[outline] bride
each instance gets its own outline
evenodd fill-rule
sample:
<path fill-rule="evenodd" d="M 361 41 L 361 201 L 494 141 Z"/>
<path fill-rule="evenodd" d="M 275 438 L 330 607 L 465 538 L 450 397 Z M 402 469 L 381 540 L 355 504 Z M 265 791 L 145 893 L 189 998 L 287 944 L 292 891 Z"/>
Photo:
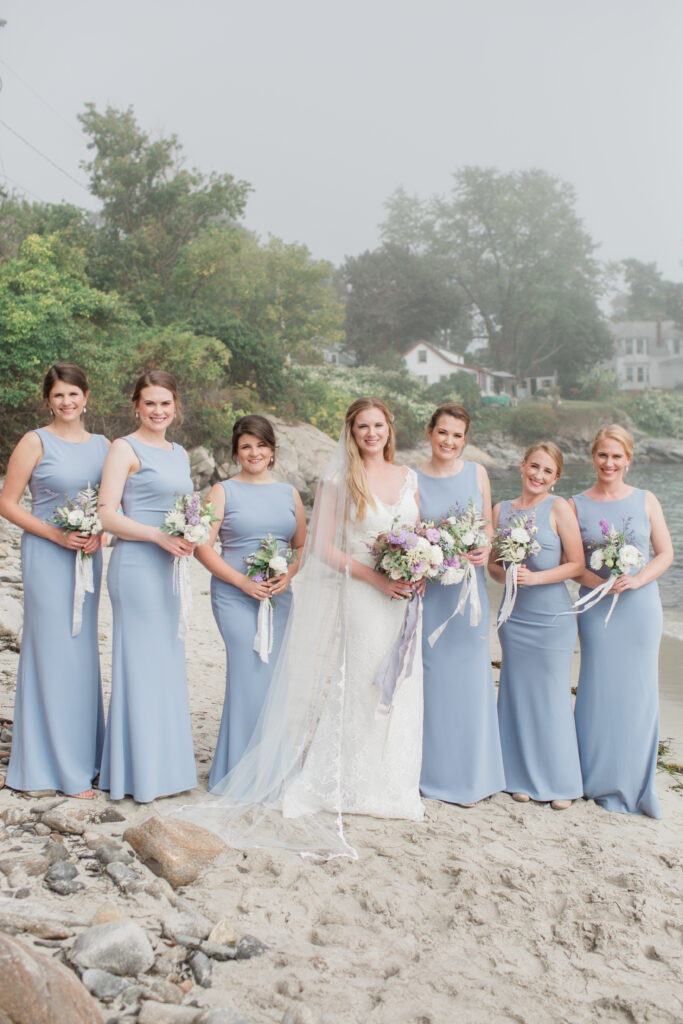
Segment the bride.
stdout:
<path fill-rule="evenodd" d="M 186 806 L 173 813 L 218 832 L 231 845 L 280 847 L 324 857 L 357 855 L 344 839 L 341 812 L 417 820 L 424 816 L 419 790 L 422 732 L 422 671 L 419 657 L 397 688 L 390 714 L 379 713 L 380 690 L 372 683 L 384 659 L 399 636 L 414 587 L 374 570 L 369 545 L 377 534 L 393 525 L 412 526 L 419 516 L 416 473 L 393 463 L 395 440 L 393 416 L 381 398 L 359 398 L 348 408 L 340 439 L 319 486 L 300 573 L 295 578 L 293 606 L 264 710 L 242 761 L 199 803 Z"/>

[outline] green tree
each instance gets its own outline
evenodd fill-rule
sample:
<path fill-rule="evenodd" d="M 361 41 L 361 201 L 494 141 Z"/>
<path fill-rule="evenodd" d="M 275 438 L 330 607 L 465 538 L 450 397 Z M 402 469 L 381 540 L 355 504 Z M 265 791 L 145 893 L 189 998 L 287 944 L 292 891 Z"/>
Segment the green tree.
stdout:
<path fill-rule="evenodd" d="M 168 320 L 165 309 L 172 277 L 183 250 L 210 224 L 221 219 L 235 220 L 243 214 L 250 186 L 228 174 L 205 176 L 195 169 L 188 171 L 182 165 L 182 148 L 175 135 L 154 141 L 137 124 L 132 109 L 121 111 L 110 107 L 102 114 L 90 102 L 79 119 L 88 138 L 93 158 L 83 166 L 90 173 L 90 191 L 102 201 L 102 226 L 98 236 L 100 243 L 90 269 L 94 282 L 105 290 L 115 289 L 124 294 L 146 321 Z"/>
<path fill-rule="evenodd" d="M 620 262 L 614 269 L 622 275 L 626 290 L 617 296 L 613 304 L 614 313 L 619 319 L 652 321 L 659 318 L 675 320 L 683 329 L 683 283 L 664 280 L 655 263 L 647 263 L 632 259 L 627 259 Z"/>

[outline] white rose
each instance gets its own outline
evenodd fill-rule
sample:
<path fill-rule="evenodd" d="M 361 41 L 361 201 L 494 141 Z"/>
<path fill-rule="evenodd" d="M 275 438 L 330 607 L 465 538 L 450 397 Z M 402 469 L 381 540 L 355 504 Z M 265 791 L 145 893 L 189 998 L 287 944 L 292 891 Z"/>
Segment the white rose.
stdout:
<path fill-rule="evenodd" d="M 440 547 L 436 545 L 432 545 L 429 556 L 431 564 L 435 566 L 439 566 L 443 561 L 443 552 Z"/>
<path fill-rule="evenodd" d="M 277 577 L 287 572 L 287 560 L 282 556 L 276 555 L 268 563 L 269 567 Z"/>
<path fill-rule="evenodd" d="M 401 573 L 395 570 L 392 570 L 389 575 L 390 575 L 390 578 L 394 580 L 398 580 L 402 578 Z"/>
<path fill-rule="evenodd" d="M 81 509 L 76 508 L 69 511 L 67 519 L 69 524 L 73 526 L 79 526 L 83 524 L 84 515 Z"/>
<path fill-rule="evenodd" d="M 516 561 L 521 562 L 525 560 L 526 554 L 526 548 L 521 546 L 514 549 L 514 557 Z"/>
<path fill-rule="evenodd" d="M 454 546 L 455 542 L 452 536 L 447 530 L 441 529 L 440 533 L 442 541 L 448 548 Z"/>
<path fill-rule="evenodd" d="M 476 537 L 474 531 L 466 531 L 461 537 L 462 542 L 467 548 L 472 547 L 475 543 Z"/>
<path fill-rule="evenodd" d="M 510 538 L 513 542 L 519 544 L 526 544 L 530 539 L 529 533 L 522 527 L 516 527 L 511 530 Z"/>
<path fill-rule="evenodd" d="M 189 526 L 184 530 L 184 538 L 191 543 L 200 544 L 205 542 L 206 538 L 206 532 L 204 527 L 200 524 Z"/>
<path fill-rule="evenodd" d="M 635 546 L 627 544 L 619 551 L 619 561 L 623 569 L 627 569 L 641 565 L 642 558 L 641 554 Z"/>
<path fill-rule="evenodd" d="M 427 576 L 431 579 L 438 577 L 440 571 L 438 567 L 432 567 L 427 572 Z"/>
<path fill-rule="evenodd" d="M 464 570 L 453 566 L 450 566 L 445 569 L 443 574 L 441 577 L 441 583 L 444 585 L 452 585 L 460 582 L 464 577 Z"/>
<path fill-rule="evenodd" d="M 596 549 L 591 553 L 589 564 L 591 569 L 596 572 L 602 568 L 604 561 L 604 554 L 602 549 Z"/>

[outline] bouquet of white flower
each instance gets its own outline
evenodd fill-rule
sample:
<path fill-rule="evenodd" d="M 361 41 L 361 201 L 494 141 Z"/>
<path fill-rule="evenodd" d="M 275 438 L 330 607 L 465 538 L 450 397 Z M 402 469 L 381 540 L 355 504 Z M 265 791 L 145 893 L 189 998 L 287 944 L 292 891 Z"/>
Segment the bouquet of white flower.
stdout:
<path fill-rule="evenodd" d="M 164 521 L 160 528 L 162 532 L 181 537 L 193 544 L 202 545 L 209 541 L 211 524 L 217 520 L 214 507 L 197 492 L 177 496 L 173 508 L 166 513 Z M 180 594 L 180 609 L 178 631 L 178 636 L 182 639 L 186 637 L 188 616 L 192 606 L 192 596 L 187 563 L 185 557 L 175 557 L 173 563 L 173 591 Z"/>
<path fill-rule="evenodd" d="M 90 536 L 101 534 L 103 529 L 98 514 L 98 504 L 99 484 L 92 488 L 89 482 L 86 488 L 78 492 L 75 498 L 66 498 L 66 504 L 56 508 L 51 522 L 64 532 L 77 532 Z M 82 627 L 82 610 L 86 592 L 94 593 L 94 584 L 92 554 L 76 550 L 74 597 L 72 620 L 72 636 L 78 635 Z"/>
<path fill-rule="evenodd" d="M 281 575 L 287 572 L 288 565 L 295 561 L 299 554 L 289 546 L 280 554 L 277 540 L 271 533 L 261 540 L 261 547 L 244 559 L 247 567 L 246 576 L 259 582 L 264 582 Z M 258 653 L 261 660 L 267 663 L 273 646 L 273 616 L 274 598 L 271 597 L 260 602 L 257 625 L 257 630 L 254 640 L 253 649 Z"/>
<path fill-rule="evenodd" d="M 481 619 L 481 608 L 475 568 L 465 556 L 470 552 L 487 545 L 489 541 L 484 529 L 488 522 L 480 515 L 473 499 L 470 498 L 467 509 L 455 504 L 449 511 L 448 515 L 441 518 L 438 525 L 444 553 L 444 567 L 438 581 L 443 585 L 452 585 L 465 580 L 456 608 L 446 621 L 429 635 L 428 640 L 430 647 L 434 645 L 451 619 L 458 614 L 464 614 L 468 599 L 470 604 L 470 625 L 477 626 Z"/>
<path fill-rule="evenodd" d="M 505 592 L 497 622 L 499 628 L 511 615 L 517 595 L 517 568 L 531 556 L 540 553 L 541 547 L 535 537 L 538 529 L 535 523 L 535 511 L 530 511 L 511 519 L 494 531 L 493 546 L 497 553 L 496 560 L 502 562 L 506 569 Z"/>
<path fill-rule="evenodd" d="M 609 592 L 616 577 L 623 574 L 630 574 L 632 570 L 641 568 L 645 562 L 643 555 L 635 545 L 633 533 L 629 528 L 629 519 L 625 520 L 621 532 L 603 518 L 600 520 L 601 538 L 588 544 L 587 549 L 591 551 L 589 559 L 589 568 L 596 574 L 608 569 L 608 575 L 604 582 L 576 601 L 573 607 L 583 612 L 594 606 Z M 619 593 L 613 595 L 613 599 L 604 622 L 606 628 L 619 596 Z"/>

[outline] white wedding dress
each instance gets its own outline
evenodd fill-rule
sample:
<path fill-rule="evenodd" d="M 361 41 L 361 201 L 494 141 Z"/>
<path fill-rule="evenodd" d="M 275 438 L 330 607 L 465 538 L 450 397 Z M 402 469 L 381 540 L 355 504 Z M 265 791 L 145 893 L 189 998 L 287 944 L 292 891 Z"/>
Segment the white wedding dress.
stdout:
<path fill-rule="evenodd" d="M 422 750 L 422 666 L 419 654 L 414 660 L 412 672 L 399 684 L 389 715 L 377 714 L 380 690 L 372 683 L 381 663 L 399 635 L 407 609 L 407 602 L 394 600 L 362 580 L 349 579 L 346 594 L 346 625 L 349 641 L 346 648 L 345 682 L 341 709 L 337 701 L 328 703 L 323 711 L 300 770 L 285 782 L 281 808 L 286 819 L 323 811 L 366 814 L 378 817 L 422 820 L 424 813 L 419 791 Z M 410 469 L 396 501 L 389 506 L 375 496 L 376 509 L 368 508 L 365 518 L 357 522 L 352 508 L 348 530 L 349 553 L 357 560 L 372 566 L 368 545 L 378 533 L 389 529 L 394 522 L 408 527 L 417 521 L 419 512 L 416 501 L 417 475 Z M 341 779 L 336 788 L 329 783 L 335 772 Z M 417 651 L 421 651 L 421 635 L 417 636 Z M 338 740 L 340 715 L 344 727 Z"/>

